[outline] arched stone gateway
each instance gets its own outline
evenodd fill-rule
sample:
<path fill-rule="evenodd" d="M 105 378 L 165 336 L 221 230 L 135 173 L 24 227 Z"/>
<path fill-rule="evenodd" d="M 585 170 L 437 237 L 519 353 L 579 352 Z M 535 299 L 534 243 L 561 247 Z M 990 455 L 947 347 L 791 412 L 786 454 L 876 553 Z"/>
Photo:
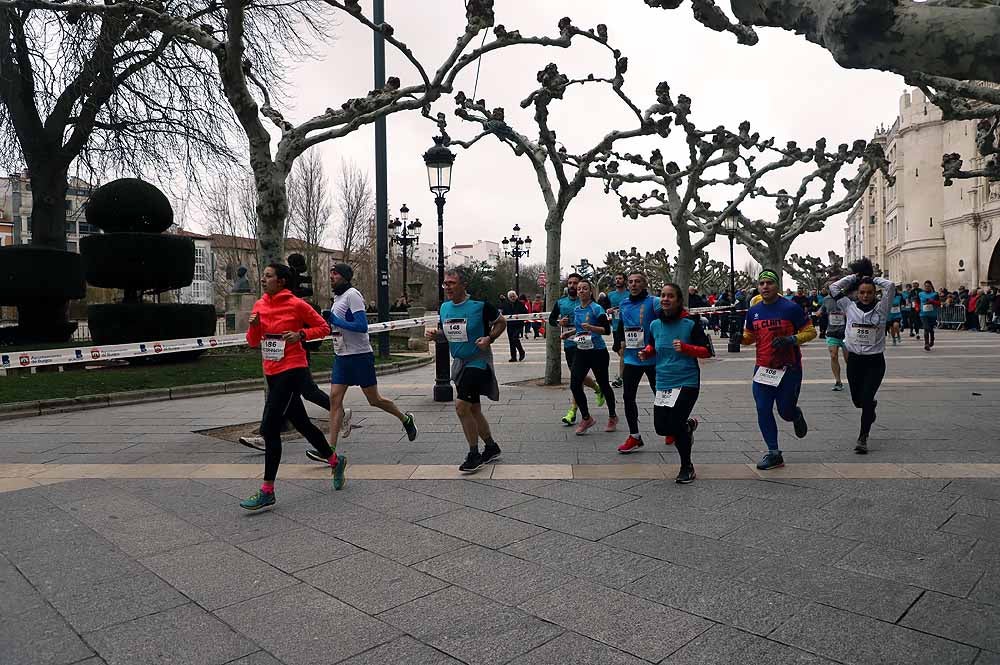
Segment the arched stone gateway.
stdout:
<path fill-rule="evenodd" d="M 989 285 L 1000 285 L 1000 239 L 998 239 L 991 256 L 987 278 Z"/>

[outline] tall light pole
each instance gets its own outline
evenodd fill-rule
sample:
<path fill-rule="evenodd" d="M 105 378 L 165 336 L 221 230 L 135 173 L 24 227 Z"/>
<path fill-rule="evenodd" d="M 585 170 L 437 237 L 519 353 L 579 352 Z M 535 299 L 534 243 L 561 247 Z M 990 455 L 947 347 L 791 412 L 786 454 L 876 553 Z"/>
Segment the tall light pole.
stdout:
<path fill-rule="evenodd" d="M 400 216 L 387 225 L 391 233 L 390 242 L 400 246 L 403 258 L 402 281 L 402 296 L 408 303 L 407 280 L 407 258 L 409 247 L 417 243 L 422 225 L 419 218 L 412 222 L 408 221 L 409 210 L 405 203 L 400 210 Z"/>
<path fill-rule="evenodd" d="M 734 250 L 735 234 L 740 222 L 740 212 L 734 209 L 723 221 L 724 233 L 729 236 L 730 252 L 730 296 L 735 309 L 735 283 Z M 730 316 L 729 323 L 729 339 L 727 350 L 731 353 L 740 353 L 742 330 L 740 323 L 740 317 L 735 313 Z"/>
<path fill-rule="evenodd" d="M 521 257 L 525 257 L 529 255 L 530 251 L 531 240 L 530 236 L 522 239 L 520 235 L 521 228 L 516 223 L 512 230 L 510 237 L 504 237 L 501 242 L 503 246 L 505 256 L 514 258 L 515 268 L 515 291 L 520 295 L 519 277 L 519 261 Z"/>
<path fill-rule="evenodd" d="M 375 154 L 376 234 L 376 256 L 377 276 L 376 291 L 378 315 L 379 321 L 389 321 L 389 283 L 388 242 L 387 163 L 386 119 L 383 114 L 375 120 Z M 385 41 L 384 34 L 376 29 L 373 33 L 374 43 L 374 90 L 381 90 L 385 85 Z M 382 358 L 388 358 L 390 354 L 390 337 L 388 331 L 378 334 L 378 355 Z M 376 25 L 384 23 L 384 0 L 373 0 L 373 20 Z"/>
<path fill-rule="evenodd" d="M 427 169 L 429 188 L 434 195 L 438 218 L 438 282 L 439 310 L 444 301 L 444 216 L 445 195 L 450 189 L 452 168 L 456 155 L 444 145 L 444 137 L 433 137 L 434 145 L 424 153 L 423 157 Z M 453 401 L 453 391 L 450 378 L 450 364 L 448 346 L 441 334 L 435 341 L 435 384 L 433 390 L 433 400 L 437 402 Z"/>

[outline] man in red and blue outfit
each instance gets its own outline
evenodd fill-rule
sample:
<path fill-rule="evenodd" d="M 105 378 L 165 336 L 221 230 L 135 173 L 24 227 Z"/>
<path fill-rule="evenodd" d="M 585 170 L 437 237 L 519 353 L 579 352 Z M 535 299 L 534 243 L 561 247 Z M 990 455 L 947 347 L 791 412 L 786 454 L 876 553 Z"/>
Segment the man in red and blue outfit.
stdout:
<path fill-rule="evenodd" d="M 800 306 L 779 296 L 777 273 L 766 269 L 758 276 L 758 286 L 762 300 L 748 310 L 742 341 L 743 345 L 756 344 L 756 358 L 752 388 L 757 411 L 759 428 L 768 450 L 757 465 L 757 469 L 766 470 L 784 466 L 784 460 L 778 445 L 778 430 L 773 411 L 776 404 L 778 413 L 782 419 L 793 423 L 796 436 L 802 438 L 808 433 L 808 426 L 797 403 L 802 381 L 802 356 L 798 347 L 817 336 L 811 321 Z"/>

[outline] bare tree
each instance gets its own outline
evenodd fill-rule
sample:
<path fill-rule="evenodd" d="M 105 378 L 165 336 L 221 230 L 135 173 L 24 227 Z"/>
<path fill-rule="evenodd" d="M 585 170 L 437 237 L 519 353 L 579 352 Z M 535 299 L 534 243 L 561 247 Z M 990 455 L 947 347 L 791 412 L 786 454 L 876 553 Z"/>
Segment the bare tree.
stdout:
<path fill-rule="evenodd" d="M 206 184 L 201 199 L 207 220 L 206 225 L 208 232 L 219 237 L 213 241 L 213 253 L 216 259 L 213 279 L 216 295 L 223 298 L 231 292 L 236 272 L 249 258 L 252 262 L 250 279 L 252 288 L 259 294 L 259 284 L 257 280 L 263 271 L 263 262 L 256 238 L 257 224 L 254 183 L 251 177 L 245 175 L 239 178 L 220 178 Z M 247 240 L 253 243 L 248 249 Z"/>
<path fill-rule="evenodd" d="M 303 253 L 310 273 L 316 281 L 321 269 L 325 270 L 327 266 L 320 266 L 319 258 L 321 246 L 330 226 L 330 219 L 333 209 L 330 186 L 325 173 L 321 155 L 314 149 L 306 152 L 303 158 L 297 160 L 289 176 L 288 185 L 289 206 L 288 225 L 288 234 L 301 240 L 304 245 Z"/>
<path fill-rule="evenodd" d="M 375 202 L 368 174 L 351 162 L 341 161 L 341 176 L 337 184 L 337 203 L 340 215 L 340 223 L 335 232 L 343 253 L 344 261 L 350 263 L 355 253 L 362 252 L 367 249 L 368 240 L 371 236 L 375 221 Z"/>
<path fill-rule="evenodd" d="M 643 112 L 623 90 L 628 63 L 618 50 L 609 45 L 606 25 L 598 25 L 595 30 L 585 31 L 578 29 L 566 18 L 559 23 L 561 32 L 568 38 L 575 35 L 591 40 L 605 48 L 612 59 L 614 72 L 610 77 L 597 77 L 591 74 L 579 79 L 571 79 L 560 72 L 555 64 L 548 65 L 536 75 L 540 86 L 520 103 L 522 108 L 533 107 L 539 137 L 535 141 L 506 123 L 504 109 L 500 107 L 490 110 L 484 100 L 471 100 L 461 91 L 456 97 L 456 115 L 467 121 L 482 126 L 482 131 L 467 141 L 454 140 L 446 136 L 444 114 L 438 114 L 438 123 L 443 135 L 454 145 L 469 148 L 485 136 L 493 136 L 511 149 L 516 156 L 525 157 L 534 171 L 546 208 L 546 271 L 553 276 L 548 285 L 547 302 L 555 303 L 558 299 L 562 286 L 554 276 L 560 274 L 562 225 L 568 207 L 584 187 L 593 164 L 606 160 L 616 141 L 655 134 L 666 136 L 669 132 L 669 120 L 663 117 L 673 109 L 666 83 L 658 85 L 656 102 Z M 619 99 L 635 122 L 632 128 L 610 130 L 592 146 L 581 153 L 572 153 L 558 141 L 549 123 L 551 103 L 562 99 L 572 87 L 588 84 L 604 85 Z M 556 336 L 550 336 L 547 343 L 545 382 L 550 385 L 561 383 L 561 346 Z"/>
<path fill-rule="evenodd" d="M 796 281 L 799 288 L 808 289 L 819 289 L 833 281 L 843 277 L 846 273 L 843 263 L 843 258 L 833 251 L 828 251 L 828 261 L 824 262 L 821 258 L 809 255 L 801 256 L 792 253 L 786 266 L 786 270 Z"/>

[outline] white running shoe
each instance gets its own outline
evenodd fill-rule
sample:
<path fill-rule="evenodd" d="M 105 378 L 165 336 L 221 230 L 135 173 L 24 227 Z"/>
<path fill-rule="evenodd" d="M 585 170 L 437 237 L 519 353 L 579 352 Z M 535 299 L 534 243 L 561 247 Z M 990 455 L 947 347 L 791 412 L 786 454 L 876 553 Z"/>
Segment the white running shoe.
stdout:
<path fill-rule="evenodd" d="M 265 451 L 265 445 L 263 437 L 259 436 L 248 436 L 246 437 L 239 437 L 238 441 L 241 445 L 260 451 Z"/>
<path fill-rule="evenodd" d="M 349 437 L 352 429 L 351 424 L 352 415 L 353 415 L 352 409 L 348 408 L 344 408 L 344 414 L 340 430 L 340 436 L 344 438 Z"/>

